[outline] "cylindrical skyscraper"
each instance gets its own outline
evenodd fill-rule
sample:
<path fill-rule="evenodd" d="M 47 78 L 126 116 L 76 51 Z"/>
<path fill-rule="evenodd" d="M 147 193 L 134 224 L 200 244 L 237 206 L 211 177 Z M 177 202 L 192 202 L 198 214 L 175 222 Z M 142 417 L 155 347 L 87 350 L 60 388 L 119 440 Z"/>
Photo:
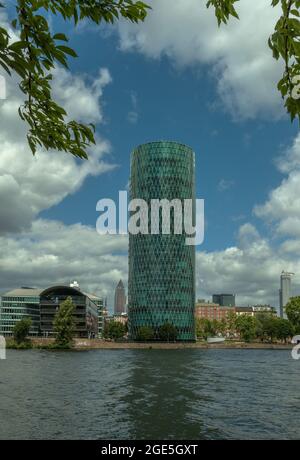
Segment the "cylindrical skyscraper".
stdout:
<path fill-rule="evenodd" d="M 183 224 L 182 234 L 174 234 L 174 217 L 175 209 L 171 210 L 171 234 L 165 234 L 161 231 L 162 223 L 162 211 L 159 215 L 159 234 L 151 234 L 151 213 L 149 217 L 149 234 L 129 235 L 129 279 L 128 294 L 129 334 L 132 339 L 137 339 L 140 326 L 149 326 L 154 330 L 155 338 L 159 339 L 159 328 L 166 323 L 170 323 L 177 328 L 177 340 L 186 341 L 195 341 L 194 311 L 195 305 L 195 246 L 186 244 L 186 235 Z M 140 199 L 145 200 L 150 208 L 150 200 L 180 200 L 183 206 L 185 200 L 191 200 L 192 206 L 193 223 L 195 223 L 195 155 L 192 149 L 182 144 L 166 141 L 160 141 L 141 145 L 132 152 L 131 162 L 130 199 Z"/>

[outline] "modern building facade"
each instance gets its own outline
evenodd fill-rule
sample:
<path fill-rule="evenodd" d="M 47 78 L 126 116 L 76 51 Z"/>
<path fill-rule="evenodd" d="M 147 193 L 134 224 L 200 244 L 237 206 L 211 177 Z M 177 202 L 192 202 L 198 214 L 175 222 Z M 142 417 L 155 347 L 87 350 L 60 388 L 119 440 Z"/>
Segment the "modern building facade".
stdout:
<path fill-rule="evenodd" d="M 105 323 L 105 319 L 107 312 L 107 300 L 103 298 L 101 298 L 93 294 L 86 294 L 93 303 L 97 306 L 98 314 L 98 333 L 97 337 L 99 338 L 103 338 L 104 327 Z"/>
<path fill-rule="evenodd" d="M 219 304 L 220 306 L 225 307 L 233 307 L 236 305 L 235 294 L 213 294 L 212 299 L 213 303 Z"/>
<path fill-rule="evenodd" d="M 25 318 L 31 318 L 32 322 L 29 336 L 44 336 L 49 337 L 53 336 L 53 321 L 61 303 L 68 297 L 71 297 L 76 308 L 74 313 L 75 325 L 74 336 L 87 338 L 102 337 L 102 333 L 104 325 L 104 313 L 103 300 L 97 296 L 84 293 L 77 288 L 66 286 L 53 286 L 46 289 L 37 289 L 26 287 L 19 289 L 15 289 L 5 294 L 1 297 L 0 310 L 0 335 L 8 336 L 12 336 L 15 324 L 19 321 Z"/>
<path fill-rule="evenodd" d="M 283 318 L 286 316 L 285 313 L 285 307 L 289 301 L 291 296 L 291 281 L 293 273 L 282 271 L 280 278 L 279 302 L 280 306 L 280 317 Z"/>
<path fill-rule="evenodd" d="M 114 304 L 114 314 L 117 315 L 121 315 L 126 312 L 126 297 L 125 288 L 122 280 L 120 280 L 116 287 L 115 291 Z"/>
<path fill-rule="evenodd" d="M 171 234 L 163 234 L 161 230 L 162 224 L 162 212 L 159 217 L 159 234 L 143 234 L 129 235 L 129 278 L 128 295 L 129 337 L 134 340 L 137 336 L 140 327 L 147 326 L 152 328 L 157 339 L 159 339 L 159 328 L 166 323 L 170 323 L 176 327 L 178 332 L 177 340 L 184 341 L 195 341 L 195 322 L 194 318 L 195 300 L 195 246 L 186 245 L 186 233 L 174 234 L 174 215 L 171 209 Z M 132 152 L 131 160 L 130 199 L 142 199 L 147 202 L 149 209 L 153 199 L 160 200 L 165 199 L 169 200 L 178 199 L 182 204 L 184 199 L 192 199 L 194 219 L 195 189 L 195 155 L 192 149 L 176 142 L 161 141 L 141 145 Z M 151 212 L 148 216 L 149 229 L 151 226 Z"/>
<path fill-rule="evenodd" d="M 40 333 L 40 296 L 41 290 L 28 287 L 21 287 L 23 288 L 13 290 L 8 292 L 1 297 L 0 312 L 0 335 L 8 336 L 12 336 L 14 327 L 18 321 L 30 317 L 32 322 L 30 332 L 30 336 L 38 336 Z"/>
<path fill-rule="evenodd" d="M 69 297 L 71 298 L 75 308 L 74 316 L 75 324 L 74 336 L 78 337 L 93 338 L 98 337 L 98 307 L 88 296 L 88 295 L 75 288 L 68 286 L 53 286 L 41 292 L 40 299 L 41 334 L 45 336 L 50 337 L 54 335 L 53 324 L 54 318 L 58 310 L 61 303 Z"/>

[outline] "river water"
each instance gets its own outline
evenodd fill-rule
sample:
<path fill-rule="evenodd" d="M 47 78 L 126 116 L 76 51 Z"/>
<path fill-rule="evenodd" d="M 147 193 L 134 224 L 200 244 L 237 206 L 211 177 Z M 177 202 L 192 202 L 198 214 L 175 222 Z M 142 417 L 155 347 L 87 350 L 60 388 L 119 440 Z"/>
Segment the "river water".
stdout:
<path fill-rule="evenodd" d="M 182 439 L 300 439 L 300 362 L 292 359 L 288 350 L 190 350 L 99 350 L 78 352 L 20 351 L 8 350 L 6 360 L 0 361 L 0 439 L 154 439 L 159 440 Z"/>

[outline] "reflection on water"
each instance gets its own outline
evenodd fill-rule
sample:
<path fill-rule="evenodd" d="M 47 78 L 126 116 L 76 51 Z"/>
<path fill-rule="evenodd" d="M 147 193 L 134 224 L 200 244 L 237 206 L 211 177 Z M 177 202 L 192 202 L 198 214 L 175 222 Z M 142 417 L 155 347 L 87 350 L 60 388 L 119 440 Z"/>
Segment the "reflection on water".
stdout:
<path fill-rule="evenodd" d="M 123 400 L 127 403 L 129 417 L 131 421 L 130 430 L 130 437 L 136 439 L 161 439 L 165 437 L 177 439 L 199 439 L 203 437 L 202 428 L 203 424 L 201 418 L 192 417 L 193 404 L 208 404 L 210 398 L 197 394 L 195 382 L 195 365 L 197 353 L 193 351 L 172 351 L 166 350 L 162 351 L 154 350 L 145 354 L 136 355 L 135 364 L 128 382 L 128 393 Z M 197 373 L 203 373 L 201 358 L 197 360 Z"/>
<path fill-rule="evenodd" d="M 0 438 L 43 439 L 59 438 L 104 439 L 174 439 L 285 438 L 294 439 L 300 437 L 300 400 L 299 389 L 300 363 L 291 359 L 288 351 L 258 350 L 101 350 L 86 352 L 17 351 L 9 350 L 7 361 L 0 361 Z"/>

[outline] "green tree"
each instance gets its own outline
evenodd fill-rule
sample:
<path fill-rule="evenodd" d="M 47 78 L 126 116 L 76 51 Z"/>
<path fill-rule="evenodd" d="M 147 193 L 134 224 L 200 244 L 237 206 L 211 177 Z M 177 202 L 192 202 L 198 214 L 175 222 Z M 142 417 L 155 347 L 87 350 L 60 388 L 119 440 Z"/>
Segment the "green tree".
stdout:
<path fill-rule="evenodd" d="M 64 33 L 52 33 L 48 19 L 49 15 L 59 16 L 66 21 L 73 21 L 75 25 L 84 20 L 89 20 L 99 25 L 104 22 L 113 23 L 121 18 L 134 22 L 144 21 L 149 7 L 140 1 L 126 0 L 16 0 L 16 14 L 11 24 L 16 31 L 19 40 L 12 42 L 9 32 L 6 28 L 0 26 L 0 65 L 10 76 L 13 71 L 20 77 L 20 86 L 25 98 L 24 104 L 19 108 L 19 114 L 22 120 L 28 123 L 29 127 L 27 138 L 30 147 L 34 155 L 38 146 L 51 149 L 68 152 L 75 156 L 82 158 L 87 158 L 87 147 L 95 143 L 94 130 L 94 125 L 84 125 L 76 121 L 68 120 L 66 111 L 53 100 L 51 83 L 53 76 L 53 70 L 58 64 L 68 68 L 68 57 L 77 58 L 76 52 L 65 44 L 69 41 Z M 5 7 L 0 3 L 0 9 Z"/>
<path fill-rule="evenodd" d="M 148 326 L 142 326 L 138 329 L 137 338 L 135 338 L 139 341 L 150 341 L 154 339 L 154 332 L 152 328 Z"/>
<path fill-rule="evenodd" d="M 245 315 L 241 315 L 237 317 L 236 322 L 236 328 L 239 333 L 241 337 L 244 341 L 249 342 L 255 338 L 256 337 L 257 329 L 257 321 L 255 317 Z"/>
<path fill-rule="evenodd" d="M 32 322 L 31 318 L 24 318 L 16 323 L 13 330 L 13 336 L 15 341 L 18 345 L 23 343 L 26 342 L 27 337 L 29 334 Z"/>
<path fill-rule="evenodd" d="M 118 321 L 108 321 L 110 322 L 106 322 L 104 330 L 104 337 L 107 338 L 115 340 L 122 338 L 125 334 L 126 332 L 126 328 L 124 324 Z"/>
<path fill-rule="evenodd" d="M 173 342 L 176 341 L 176 340 L 178 333 L 177 329 L 173 324 L 169 323 L 164 323 L 159 329 L 159 338 L 160 340 L 168 342 L 173 341 Z"/>
<path fill-rule="evenodd" d="M 235 334 L 236 330 L 236 321 L 237 317 L 235 312 L 231 311 L 227 313 L 226 318 L 226 328 L 230 335 L 232 336 Z"/>
<path fill-rule="evenodd" d="M 269 39 L 268 43 L 275 59 L 277 60 L 281 59 L 284 64 L 284 72 L 282 77 L 278 84 L 278 88 L 285 102 L 285 106 L 293 121 L 296 116 L 300 119 L 299 79 L 300 73 L 300 12 L 300 4 L 299 0 L 272 0 L 270 7 L 274 7 L 281 4 L 281 14 L 275 26 L 275 30 Z M 238 15 L 235 6 L 236 2 L 244 0 L 207 0 L 207 7 L 214 7 L 219 27 L 222 23 L 226 24 L 231 16 L 238 19 Z"/>
<path fill-rule="evenodd" d="M 278 340 L 284 340 L 285 344 L 286 343 L 287 339 L 291 338 L 294 334 L 294 329 L 290 321 L 286 319 L 281 318 L 277 318 L 277 327 L 276 336 Z"/>
<path fill-rule="evenodd" d="M 298 333 L 300 332 L 300 297 L 292 297 L 286 306 L 286 313 L 289 320 L 295 328 L 295 332 Z"/>
<path fill-rule="evenodd" d="M 196 332 L 197 338 L 204 338 L 205 340 L 209 337 L 213 336 L 217 334 L 223 334 L 225 333 L 227 329 L 227 325 L 226 320 L 223 320 L 219 321 L 215 319 L 214 320 L 210 320 L 206 318 L 198 318 L 196 321 Z"/>
<path fill-rule="evenodd" d="M 219 334 L 223 334 L 226 330 L 226 321 L 222 319 L 222 320 L 218 321 L 220 320 L 213 319 L 211 323 L 212 323 L 211 326 L 212 334 L 214 335 Z"/>
<path fill-rule="evenodd" d="M 206 340 L 208 336 L 214 335 L 213 327 L 211 321 L 206 318 L 197 318 L 196 323 L 196 332 L 197 338 L 203 338 Z"/>
<path fill-rule="evenodd" d="M 71 345 L 74 333 L 74 325 L 75 327 L 74 316 L 75 306 L 72 301 L 72 297 L 68 297 L 66 300 L 61 303 L 57 312 L 54 318 L 53 325 L 53 329 L 56 335 L 56 339 L 55 340 L 57 344 L 62 347 L 68 347 Z"/>
<path fill-rule="evenodd" d="M 257 330 L 257 334 L 260 338 L 264 339 L 268 339 L 272 342 L 277 336 L 278 327 L 277 322 L 278 318 L 268 313 L 261 313 L 257 315 L 258 326 Z"/>

